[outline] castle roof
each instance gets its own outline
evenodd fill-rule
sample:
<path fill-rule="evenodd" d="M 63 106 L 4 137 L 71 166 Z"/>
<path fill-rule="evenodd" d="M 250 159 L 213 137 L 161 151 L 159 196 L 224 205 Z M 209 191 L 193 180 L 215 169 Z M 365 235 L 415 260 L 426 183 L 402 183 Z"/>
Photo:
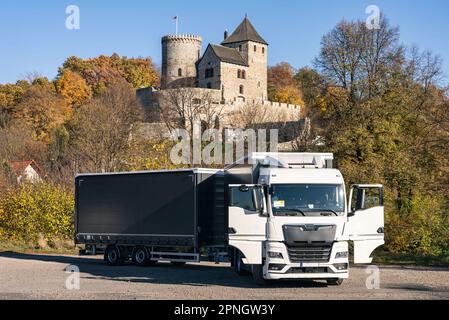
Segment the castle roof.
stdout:
<path fill-rule="evenodd" d="M 220 45 L 215 45 L 211 44 L 210 46 L 213 51 L 218 58 L 223 62 L 240 65 L 244 66 L 248 66 L 248 64 L 242 56 L 237 50 L 237 49 L 225 47 Z"/>
<path fill-rule="evenodd" d="M 230 36 L 222 42 L 222 45 L 228 44 L 245 41 L 252 41 L 260 43 L 265 45 L 269 45 L 268 44 L 258 33 L 247 17 L 245 17 L 245 18 L 242 22 L 237 28 L 231 36 Z"/>

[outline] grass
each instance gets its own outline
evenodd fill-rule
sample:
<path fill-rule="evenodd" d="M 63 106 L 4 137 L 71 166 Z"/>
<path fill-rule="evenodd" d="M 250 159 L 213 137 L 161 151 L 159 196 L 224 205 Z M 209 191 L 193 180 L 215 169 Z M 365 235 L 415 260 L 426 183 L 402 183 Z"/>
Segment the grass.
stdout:
<path fill-rule="evenodd" d="M 392 253 L 384 251 L 376 251 L 373 255 L 373 264 L 385 264 L 403 265 L 424 266 L 428 266 L 449 267 L 449 255 L 435 256 L 417 255 Z"/>
<path fill-rule="evenodd" d="M 0 252 L 11 252 L 22 253 L 45 254 L 49 254 L 72 255 L 77 255 L 79 252 L 79 248 L 74 246 L 70 246 L 66 245 L 58 247 L 53 247 L 49 246 L 41 247 L 37 245 L 32 245 L 24 243 L 16 242 L 0 242 Z"/>

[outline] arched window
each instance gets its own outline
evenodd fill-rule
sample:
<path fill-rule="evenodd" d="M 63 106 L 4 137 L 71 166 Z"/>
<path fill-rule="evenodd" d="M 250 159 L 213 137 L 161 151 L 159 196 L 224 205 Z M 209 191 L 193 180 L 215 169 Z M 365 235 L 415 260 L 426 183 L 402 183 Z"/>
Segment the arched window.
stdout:
<path fill-rule="evenodd" d="M 242 77 L 242 72 L 239 68 L 237 74 L 237 75 L 239 79 Z"/>
<path fill-rule="evenodd" d="M 182 70 L 180 67 L 178 70 L 178 76 L 181 77 L 182 75 Z"/>
<path fill-rule="evenodd" d="M 265 54 L 265 49 L 266 48 L 262 47 L 262 53 Z"/>
<path fill-rule="evenodd" d="M 244 93 L 244 86 L 242 85 L 240 85 L 239 89 L 239 93 L 243 95 Z"/>
<path fill-rule="evenodd" d="M 246 79 L 246 71 L 244 70 L 242 70 L 242 79 Z"/>
<path fill-rule="evenodd" d="M 254 45 L 254 52 L 257 52 L 257 47 L 258 46 Z"/>

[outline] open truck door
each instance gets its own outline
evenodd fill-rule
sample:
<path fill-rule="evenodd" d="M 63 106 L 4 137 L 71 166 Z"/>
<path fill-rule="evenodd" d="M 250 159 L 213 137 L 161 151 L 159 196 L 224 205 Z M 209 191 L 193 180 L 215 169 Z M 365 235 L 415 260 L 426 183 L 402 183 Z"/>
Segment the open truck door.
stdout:
<path fill-rule="evenodd" d="M 354 263 L 359 264 L 372 263 L 371 254 L 376 248 L 384 244 L 384 217 L 383 194 L 383 185 L 355 185 L 351 187 L 349 199 L 348 228 L 349 238 L 354 244 Z"/>
<path fill-rule="evenodd" d="M 267 212 L 263 187 L 258 185 L 229 185 L 229 201 L 228 205 L 229 215 L 229 228 L 228 232 L 229 240 L 229 245 L 239 250 L 243 254 L 242 261 L 246 264 L 262 264 L 262 244 L 266 239 L 266 234 Z"/>

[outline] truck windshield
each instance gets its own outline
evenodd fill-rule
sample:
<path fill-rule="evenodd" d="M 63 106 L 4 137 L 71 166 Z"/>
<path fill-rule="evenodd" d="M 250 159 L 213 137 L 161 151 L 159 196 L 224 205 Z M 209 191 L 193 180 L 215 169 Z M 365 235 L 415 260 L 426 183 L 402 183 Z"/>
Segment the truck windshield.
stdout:
<path fill-rule="evenodd" d="M 344 201 L 344 190 L 342 185 L 320 184 L 279 184 L 271 186 L 271 191 L 272 208 L 274 216 L 336 216 L 341 215 L 344 211 L 345 206 Z"/>

